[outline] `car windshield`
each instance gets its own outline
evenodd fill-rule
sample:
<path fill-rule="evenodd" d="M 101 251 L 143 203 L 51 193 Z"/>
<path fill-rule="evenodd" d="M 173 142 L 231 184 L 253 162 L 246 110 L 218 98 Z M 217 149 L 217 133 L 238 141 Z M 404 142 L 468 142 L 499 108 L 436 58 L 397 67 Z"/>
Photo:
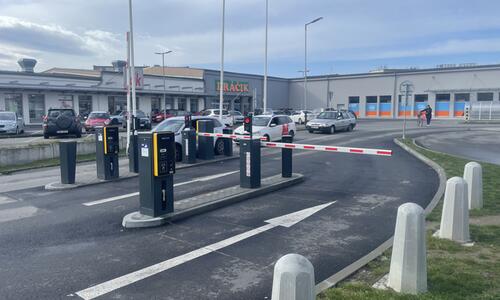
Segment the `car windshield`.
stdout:
<path fill-rule="evenodd" d="M 16 119 L 15 115 L 14 113 L 2 112 L 4 113 L 0 113 L 0 120 L 5 121 L 15 121 Z"/>
<path fill-rule="evenodd" d="M 142 111 L 136 111 L 136 117 L 142 118 L 146 117 L 145 113 Z"/>
<path fill-rule="evenodd" d="M 181 129 L 184 124 L 184 120 L 175 120 L 169 119 L 159 124 L 154 130 L 155 131 L 170 131 L 175 133 L 179 131 Z"/>
<path fill-rule="evenodd" d="M 203 116 L 209 116 L 211 113 L 211 111 L 207 110 L 200 112 L 200 115 Z"/>
<path fill-rule="evenodd" d="M 337 112 L 324 112 L 320 113 L 317 117 L 317 119 L 335 119 L 337 116 Z"/>
<path fill-rule="evenodd" d="M 107 119 L 109 118 L 109 114 L 105 113 L 96 113 L 94 112 L 89 115 L 89 119 Z"/>
<path fill-rule="evenodd" d="M 269 122 L 270 118 L 271 117 L 260 117 L 258 116 L 253 118 L 253 125 L 258 126 L 267 126 Z"/>

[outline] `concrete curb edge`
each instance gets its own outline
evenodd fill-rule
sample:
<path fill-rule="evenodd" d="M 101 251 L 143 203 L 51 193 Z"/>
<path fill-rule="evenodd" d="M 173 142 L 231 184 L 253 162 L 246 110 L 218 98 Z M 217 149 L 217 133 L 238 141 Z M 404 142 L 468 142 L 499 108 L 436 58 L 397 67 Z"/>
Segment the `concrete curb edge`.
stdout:
<path fill-rule="evenodd" d="M 316 285 L 316 295 L 327 289 L 335 285 L 346 278 L 351 275 L 376 258 L 392 246 L 393 236 L 387 240 L 366 255 L 346 267 L 340 271 L 334 274 Z M 446 183 L 446 174 L 443 168 L 433 161 L 409 147 L 395 138 L 394 143 L 432 168 L 438 174 L 439 180 L 439 187 L 433 198 L 425 209 L 425 215 L 427 216 L 436 206 L 444 194 Z"/>
<path fill-rule="evenodd" d="M 268 186 L 253 190 L 249 189 L 247 193 L 240 194 L 219 199 L 215 201 L 195 206 L 185 210 L 162 217 L 153 218 L 147 222 L 130 222 L 134 215 L 138 214 L 138 211 L 127 214 L 122 221 L 122 226 L 125 228 L 138 228 L 155 227 L 163 225 L 167 223 L 184 219 L 234 204 L 240 202 L 244 201 L 280 190 L 301 182 L 304 180 L 304 175 L 294 172 L 292 177 L 285 181 L 279 182 Z"/>

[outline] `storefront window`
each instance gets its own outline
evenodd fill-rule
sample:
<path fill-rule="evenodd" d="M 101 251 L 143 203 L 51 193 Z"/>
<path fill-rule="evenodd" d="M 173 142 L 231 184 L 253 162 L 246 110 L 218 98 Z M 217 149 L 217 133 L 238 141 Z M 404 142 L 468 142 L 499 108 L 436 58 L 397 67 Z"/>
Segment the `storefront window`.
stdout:
<path fill-rule="evenodd" d="M 367 96 L 366 99 L 366 103 L 377 103 L 377 96 Z"/>
<path fill-rule="evenodd" d="M 79 95 L 78 98 L 79 111 L 79 115 L 82 117 L 88 116 L 92 110 L 92 96 L 86 95 Z"/>
<path fill-rule="evenodd" d="M 15 112 L 20 116 L 24 115 L 23 114 L 22 93 L 17 93 L 15 94 L 6 94 L 5 97 L 5 110 Z"/>
<path fill-rule="evenodd" d="M 493 93 L 489 92 L 484 92 L 482 93 L 477 93 L 477 100 L 480 101 L 493 101 Z"/>
<path fill-rule="evenodd" d="M 60 95 L 58 96 L 59 102 L 59 107 L 61 108 L 70 109 L 74 108 L 73 103 L 73 95 Z"/>
<path fill-rule="evenodd" d="M 178 110 L 185 111 L 186 109 L 186 98 L 178 98 Z"/>
<path fill-rule="evenodd" d="M 32 95 L 28 95 L 29 113 L 29 119 L 30 123 L 40 123 L 42 122 L 42 118 L 45 114 L 45 99 L 44 95 L 38 94 L 30 94 Z"/>
<path fill-rule="evenodd" d="M 469 102 L 470 100 L 470 93 L 456 93 L 454 96 L 456 102 L 460 102 L 462 101 Z"/>
<path fill-rule="evenodd" d="M 197 112 L 199 111 L 198 100 L 197 98 L 191 98 L 190 101 L 190 108 L 191 112 Z"/>
<path fill-rule="evenodd" d="M 126 111 L 127 109 L 127 102 L 126 97 L 120 96 L 108 96 L 108 111 L 111 115 L 119 113 L 122 111 Z M 137 107 L 139 107 L 138 102 L 139 104 L 139 100 L 138 97 L 136 97 L 137 105 Z"/>
<path fill-rule="evenodd" d="M 151 100 L 151 110 L 154 111 L 159 111 L 161 108 L 160 103 L 162 98 L 158 97 L 152 97 Z"/>

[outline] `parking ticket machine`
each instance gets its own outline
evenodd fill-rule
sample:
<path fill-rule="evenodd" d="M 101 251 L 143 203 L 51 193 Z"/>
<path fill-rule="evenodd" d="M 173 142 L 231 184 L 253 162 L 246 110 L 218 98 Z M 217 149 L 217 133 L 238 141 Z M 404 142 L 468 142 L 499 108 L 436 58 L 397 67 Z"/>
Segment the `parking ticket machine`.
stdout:
<path fill-rule="evenodd" d="M 174 207 L 173 176 L 175 173 L 175 135 L 173 132 L 142 132 L 138 134 L 139 156 L 140 214 L 156 217 L 173 212 Z"/>
<path fill-rule="evenodd" d="M 111 126 L 107 127 L 96 128 L 96 153 L 97 175 L 98 179 L 108 180 L 115 179 L 119 177 L 119 166 L 118 162 L 119 146 L 119 134 L 118 127 Z"/>

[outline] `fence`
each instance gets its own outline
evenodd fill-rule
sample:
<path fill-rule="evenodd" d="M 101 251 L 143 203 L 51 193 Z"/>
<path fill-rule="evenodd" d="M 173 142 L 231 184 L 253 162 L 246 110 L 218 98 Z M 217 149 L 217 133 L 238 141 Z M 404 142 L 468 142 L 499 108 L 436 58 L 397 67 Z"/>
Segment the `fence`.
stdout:
<path fill-rule="evenodd" d="M 471 120 L 500 120 L 500 103 L 494 103 L 492 101 L 488 102 L 483 102 L 471 103 L 465 107 L 465 118 L 467 121 Z"/>

